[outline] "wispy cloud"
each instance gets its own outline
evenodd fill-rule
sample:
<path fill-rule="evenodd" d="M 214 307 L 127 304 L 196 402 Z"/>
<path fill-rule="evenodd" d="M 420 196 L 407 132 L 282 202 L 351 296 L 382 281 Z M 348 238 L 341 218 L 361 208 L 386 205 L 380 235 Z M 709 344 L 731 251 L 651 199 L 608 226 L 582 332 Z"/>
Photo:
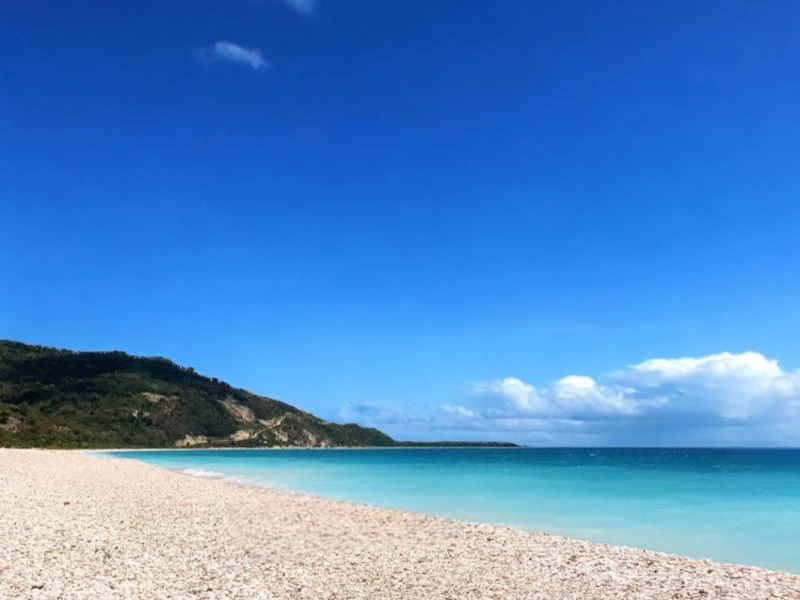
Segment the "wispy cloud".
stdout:
<path fill-rule="evenodd" d="M 256 71 L 268 69 L 269 65 L 264 58 L 260 49 L 253 49 L 247 48 L 235 43 L 226 41 L 219 41 L 211 46 L 201 50 L 201 54 L 205 59 L 231 63 L 249 67 Z"/>
<path fill-rule="evenodd" d="M 737 354 L 725 352 L 696 358 L 650 359 L 594 378 L 584 375 L 568 375 L 542 388 L 512 377 L 470 385 L 460 403 L 443 405 L 422 413 L 373 403 L 350 413 L 357 420 L 369 420 L 372 426 L 388 426 L 396 436 L 407 437 L 415 432 L 434 432 L 433 437 L 462 437 L 472 431 L 471 437 L 508 439 L 528 443 L 564 445 L 797 445 L 800 441 L 800 371 L 784 371 L 776 361 L 754 351 Z"/>
<path fill-rule="evenodd" d="M 284 0 L 287 5 L 298 12 L 309 14 L 314 12 L 316 3 L 316 0 Z"/>

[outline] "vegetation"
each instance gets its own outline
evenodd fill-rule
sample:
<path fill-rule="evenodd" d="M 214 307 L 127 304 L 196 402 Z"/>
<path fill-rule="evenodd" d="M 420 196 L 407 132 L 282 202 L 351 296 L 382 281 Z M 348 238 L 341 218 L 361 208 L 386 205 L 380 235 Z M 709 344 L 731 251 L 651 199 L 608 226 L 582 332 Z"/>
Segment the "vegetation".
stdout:
<path fill-rule="evenodd" d="M 351 424 L 343 425 L 327 422 L 288 404 L 238 389 L 214 378 L 205 377 L 164 358 L 135 357 L 122 352 L 78 352 L 0 340 L 0 446 L 75 448 L 206 446 L 390 446 L 396 442 L 378 430 Z"/>
<path fill-rule="evenodd" d="M 135 357 L 122 352 L 79 352 L 0 340 L 0 446 L 68 448 L 98 448 L 200 446 L 270 447 L 274 446 L 336 447 L 345 446 L 391 446 L 414 447 L 447 446 L 514 446 L 510 444 L 484 442 L 398 442 L 374 428 L 327 422 L 286 403 L 235 388 L 215 378 L 208 378 L 164 358 Z"/>

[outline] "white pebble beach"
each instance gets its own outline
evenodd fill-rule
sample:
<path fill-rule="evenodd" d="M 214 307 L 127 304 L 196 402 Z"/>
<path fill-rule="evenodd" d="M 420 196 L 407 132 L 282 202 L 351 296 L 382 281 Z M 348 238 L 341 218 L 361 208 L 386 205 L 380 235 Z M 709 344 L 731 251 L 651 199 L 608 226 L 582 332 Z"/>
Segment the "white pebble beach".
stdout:
<path fill-rule="evenodd" d="M 476 599 L 606 600 L 611 599 L 800 599 L 800 576 L 745 566 L 721 564 L 646 551 L 578 541 L 541 533 L 467 523 L 200 478 L 160 469 L 137 461 L 91 457 L 78 452 L 0 449 L 0 600 L 171 599 L 455 600 Z"/>

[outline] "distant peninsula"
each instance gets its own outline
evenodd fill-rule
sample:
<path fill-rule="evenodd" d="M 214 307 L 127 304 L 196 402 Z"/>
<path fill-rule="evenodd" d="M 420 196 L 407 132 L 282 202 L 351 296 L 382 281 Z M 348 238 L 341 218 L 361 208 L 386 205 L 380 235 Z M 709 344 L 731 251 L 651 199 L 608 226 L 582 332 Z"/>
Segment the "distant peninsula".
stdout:
<path fill-rule="evenodd" d="M 283 402 L 236 388 L 223 381 L 198 374 L 192 368 L 180 366 L 165 358 L 132 356 L 123 352 L 79 352 L 0 339 L 0 447 L 90 448 L 283 447 L 421 447 L 444 446 L 515 446 L 507 443 L 477 442 L 399 442 L 379 430 L 358 425 L 332 423 Z"/>

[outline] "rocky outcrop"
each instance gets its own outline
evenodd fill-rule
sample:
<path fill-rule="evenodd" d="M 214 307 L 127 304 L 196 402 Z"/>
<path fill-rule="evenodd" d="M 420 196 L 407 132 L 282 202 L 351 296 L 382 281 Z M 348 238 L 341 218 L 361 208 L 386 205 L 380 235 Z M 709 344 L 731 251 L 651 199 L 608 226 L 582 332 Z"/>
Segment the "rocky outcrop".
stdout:
<path fill-rule="evenodd" d="M 175 442 L 175 447 L 182 448 L 200 445 L 204 445 L 208 444 L 209 440 L 207 436 L 198 436 L 186 435 L 184 438 Z"/>

